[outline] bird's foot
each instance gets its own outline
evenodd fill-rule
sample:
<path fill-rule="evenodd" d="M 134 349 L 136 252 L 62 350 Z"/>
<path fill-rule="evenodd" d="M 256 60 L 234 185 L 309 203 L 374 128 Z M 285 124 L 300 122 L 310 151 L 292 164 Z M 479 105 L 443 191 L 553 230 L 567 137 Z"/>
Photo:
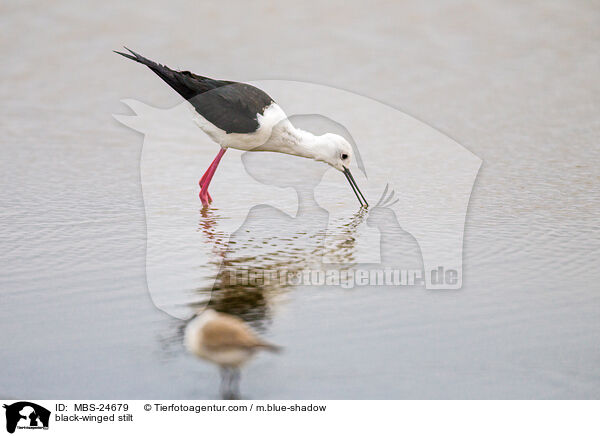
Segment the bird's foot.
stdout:
<path fill-rule="evenodd" d="M 200 199 L 204 207 L 208 206 L 212 201 L 212 198 L 208 192 L 208 190 L 201 190 L 199 196 Z"/>
<path fill-rule="evenodd" d="M 202 190 L 204 182 L 204 175 L 199 181 L 199 185 L 201 189 L 200 195 L 200 199 L 202 200 L 203 194 L 202 195 Z M 206 190 L 206 195 L 210 203 L 211 202 L 213 201 L 212 198 L 208 192 L 208 187 Z"/>

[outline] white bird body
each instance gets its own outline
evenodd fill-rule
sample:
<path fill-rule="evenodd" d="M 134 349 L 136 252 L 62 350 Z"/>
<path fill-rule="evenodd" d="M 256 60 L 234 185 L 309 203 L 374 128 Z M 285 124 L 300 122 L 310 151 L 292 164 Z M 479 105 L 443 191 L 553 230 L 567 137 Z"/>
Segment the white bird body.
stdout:
<path fill-rule="evenodd" d="M 273 101 L 264 111 L 263 114 L 256 114 L 259 126 L 256 131 L 249 133 L 228 133 L 207 120 L 191 106 L 193 118 L 196 123 L 210 138 L 224 149 L 232 148 L 244 151 L 266 151 L 283 153 L 308 158 L 327 163 L 336 159 L 336 152 L 344 147 L 345 139 L 337 135 L 329 134 L 318 136 L 306 131 L 294 127 L 281 107 Z M 349 145 L 345 149 L 350 157 L 352 150 Z M 347 163 L 351 163 L 349 156 Z"/>
<path fill-rule="evenodd" d="M 257 147 L 264 145 L 270 140 L 274 129 L 279 123 L 288 119 L 285 113 L 277 103 L 272 103 L 269 107 L 265 109 L 263 114 L 257 114 L 259 126 L 256 131 L 249 133 L 229 133 L 210 122 L 195 110 L 193 106 L 191 108 L 194 120 L 199 127 L 215 142 L 225 148 L 232 148 L 247 151 L 257 150 Z"/>

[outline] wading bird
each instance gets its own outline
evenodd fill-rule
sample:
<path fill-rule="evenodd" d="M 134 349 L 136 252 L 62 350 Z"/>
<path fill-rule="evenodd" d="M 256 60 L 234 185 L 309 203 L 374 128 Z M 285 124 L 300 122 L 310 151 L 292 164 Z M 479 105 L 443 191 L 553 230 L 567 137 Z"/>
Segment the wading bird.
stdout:
<path fill-rule="evenodd" d="M 367 208 L 368 204 L 351 173 L 349 168 L 353 155 L 352 147 L 345 138 L 337 134 L 329 133 L 318 135 L 296 128 L 289 122 L 285 113 L 267 93 L 249 84 L 208 78 L 186 71 L 176 71 L 148 59 L 125 47 L 130 53 L 114 52 L 147 66 L 185 99 L 191 103 L 197 113 L 196 121 L 201 129 L 215 142 L 221 146 L 217 155 L 199 181 L 201 190 L 199 195 L 203 205 L 207 206 L 212 200 L 208 192 L 208 188 L 223 155 L 229 147 L 246 151 L 265 151 L 278 152 L 308 158 L 327 163 L 344 174 L 362 206 Z"/>
<path fill-rule="evenodd" d="M 262 350 L 277 352 L 280 348 L 261 339 L 240 319 L 234 316 L 217 312 L 212 309 L 206 309 L 191 320 L 186 326 L 184 336 L 184 344 L 189 352 L 220 367 L 222 380 L 221 391 L 224 399 L 230 399 L 239 398 L 239 390 L 240 368 L 251 359 L 257 351 Z"/>

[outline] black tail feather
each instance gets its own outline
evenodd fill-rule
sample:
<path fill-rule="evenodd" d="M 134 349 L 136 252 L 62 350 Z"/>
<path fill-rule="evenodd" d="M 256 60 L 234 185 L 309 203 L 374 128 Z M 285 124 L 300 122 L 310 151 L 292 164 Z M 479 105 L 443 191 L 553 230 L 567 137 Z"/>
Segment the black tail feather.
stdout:
<path fill-rule="evenodd" d="M 249 133 L 254 132 L 260 127 L 256 114 L 262 114 L 265 108 L 273 103 L 273 99 L 263 91 L 250 85 L 231 81 L 212 79 L 208 77 L 197 75 L 189 71 L 176 71 L 164 65 L 152 61 L 125 47 L 129 53 L 117 51 L 115 53 L 145 65 L 150 69 L 187 101 L 194 106 L 195 110 L 210 122 L 228 133 Z M 197 98 L 200 94 L 203 98 Z"/>
<path fill-rule="evenodd" d="M 131 59 L 135 61 L 137 61 L 137 59 L 135 57 L 125 53 L 115 50 L 113 50 L 113 52 L 121 55 L 127 58 Z"/>
<path fill-rule="evenodd" d="M 130 54 L 114 50 L 114 52 L 144 65 L 148 67 L 183 97 L 188 100 L 199 94 L 232 82 L 218 81 L 205 77 L 196 75 L 187 71 L 176 71 L 171 69 L 165 65 L 160 64 L 148 59 L 128 48 L 124 47 Z"/>
<path fill-rule="evenodd" d="M 123 56 L 127 58 L 143 64 L 146 65 L 151 68 L 159 67 L 160 65 L 146 58 L 139 54 L 124 46 L 125 49 L 131 53 L 132 54 L 129 54 L 122 52 L 114 50 L 112 51 Z"/>

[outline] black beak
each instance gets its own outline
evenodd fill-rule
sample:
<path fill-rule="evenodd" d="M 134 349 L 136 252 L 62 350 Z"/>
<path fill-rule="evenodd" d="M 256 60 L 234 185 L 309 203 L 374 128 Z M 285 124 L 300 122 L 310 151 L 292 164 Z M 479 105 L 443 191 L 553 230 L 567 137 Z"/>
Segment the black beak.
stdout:
<path fill-rule="evenodd" d="M 368 203 L 365 198 L 361 191 L 359 189 L 350 171 L 347 167 L 343 167 L 344 169 L 343 171 L 355 194 L 361 205 L 361 207 L 368 207 Z M 364 205 L 363 203 L 364 200 Z"/>

